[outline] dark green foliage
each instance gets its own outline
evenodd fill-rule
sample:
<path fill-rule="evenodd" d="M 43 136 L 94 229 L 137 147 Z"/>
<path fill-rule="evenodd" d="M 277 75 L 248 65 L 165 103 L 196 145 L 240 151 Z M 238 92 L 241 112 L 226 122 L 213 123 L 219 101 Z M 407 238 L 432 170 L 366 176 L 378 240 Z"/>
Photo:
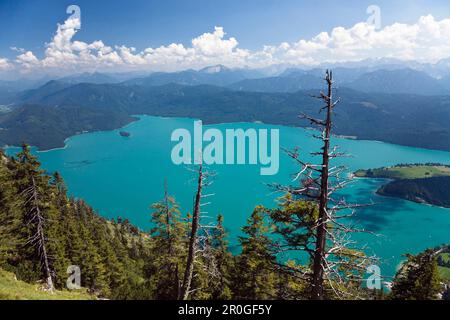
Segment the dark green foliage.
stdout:
<path fill-rule="evenodd" d="M 392 298 L 402 300 L 433 300 L 438 298 L 438 294 L 443 293 L 443 288 L 439 274 L 437 263 L 436 254 L 434 250 L 428 250 L 415 256 L 413 255 L 407 255 L 407 260 L 396 274 L 393 284 L 392 291 Z"/>
<path fill-rule="evenodd" d="M 26 105 L 5 114 L 0 114 L 0 127 L 5 129 L 0 130 L 0 143 L 4 143 L 12 145 L 19 145 L 25 142 L 43 149 L 55 148 L 64 146 L 64 140 L 68 137 L 87 131 L 111 130 L 125 125 L 135 119 L 125 113 L 114 110 L 101 110 L 79 107 L 61 107 L 34 105 Z"/>
<path fill-rule="evenodd" d="M 441 177 L 434 177 L 419 179 L 405 179 L 392 181 L 380 188 L 377 193 L 381 195 L 398 197 L 417 202 L 423 202 L 444 207 L 450 207 L 450 176 L 445 176 Z"/>
<path fill-rule="evenodd" d="M 184 269 L 187 252 L 187 226 L 185 222 L 181 220 L 179 208 L 174 198 L 166 194 L 162 201 L 152 205 L 153 212 L 151 218 L 154 227 L 151 231 L 152 241 L 151 258 L 147 263 L 147 275 L 151 284 L 155 291 L 154 296 L 157 299 L 166 299 L 173 300 L 178 298 Z"/>
<path fill-rule="evenodd" d="M 290 193 L 279 199 L 279 204 L 277 208 L 268 211 L 273 227 L 273 233 L 276 237 L 276 252 L 290 254 L 291 260 L 279 266 L 284 273 L 285 282 L 289 284 L 290 290 L 281 292 L 285 298 L 288 294 L 289 299 L 308 299 L 311 295 L 311 285 L 312 273 L 311 266 L 314 252 L 316 225 L 319 212 L 316 202 L 298 199 Z M 362 298 L 368 295 L 361 287 L 361 279 L 364 275 L 367 257 L 361 252 L 348 246 L 334 250 L 332 261 L 338 261 L 340 266 L 335 269 L 337 274 L 329 273 L 324 284 L 325 299 L 344 299 L 349 297 Z M 330 222 L 329 229 L 333 227 Z"/>
<path fill-rule="evenodd" d="M 262 207 L 256 207 L 242 230 L 245 236 L 239 238 L 242 248 L 242 253 L 237 257 L 235 278 L 234 281 L 234 291 L 237 298 L 242 299 L 250 299 L 254 300 L 263 299 L 275 299 L 277 296 L 277 276 L 274 271 L 276 264 L 276 258 L 272 251 L 272 242 L 268 235 L 269 229 L 267 224 L 265 215 L 266 209 Z"/>
<path fill-rule="evenodd" d="M 279 244 L 279 250 L 297 250 L 309 252 L 311 253 L 313 249 L 313 240 L 314 226 L 318 216 L 318 210 L 317 206 L 314 202 L 310 201 L 297 200 L 293 199 L 292 195 L 288 194 L 280 199 L 278 208 L 270 211 L 270 215 L 274 228 L 274 232 L 281 237 L 282 241 Z"/>
<path fill-rule="evenodd" d="M 213 256 L 217 273 L 212 282 L 210 287 L 211 291 L 211 298 L 214 300 L 219 299 L 223 300 L 232 298 L 232 293 L 230 288 L 231 284 L 230 276 L 234 271 L 234 267 L 233 258 L 228 248 L 228 242 L 226 239 L 226 233 L 223 224 L 223 216 L 219 215 L 217 219 L 217 224 L 211 239 L 211 245 L 213 252 Z"/>
<path fill-rule="evenodd" d="M 65 185 L 58 173 L 49 178 L 41 169 L 35 157 L 31 155 L 28 147 L 24 146 L 22 152 L 18 154 L 16 159 L 2 160 L 0 167 L 0 197 L 2 198 L 0 216 L 2 222 L 0 230 L 0 248 L 1 252 L 0 267 L 15 272 L 18 278 L 32 283 L 45 278 L 37 250 L 29 241 L 33 233 L 33 224 L 26 222 L 30 204 L 26 196 L 26 191 L 30 184 L 30 180 L 33 176 L 39 189 L 41 211 L 45 219 L 44 231 L 53 280 L 57 288 L 64 288 L 68 277 L 67 268 L 71 265 L 80 266 L 82 286 L 103 296 L 117 296 L 126 297 L 122 292 L 126 287 L 143 281 L 143 263 L 147 258 L 149 245 L 141 232 L 133 233 L 124 225 L 101 218 L 84 201 L 68 198 Z"/>
<path fill-rule="evenodd" d="M 21 217 L 18 213 L 19 200 L 16 196 L 17 192 L 16 186 L 14 183 L 12 172 L 7 166 L 7 159 L 1 151 L 0 156 L 0 179 L 1 183 L 0 192 L 0 216 L 1 220 L 0 227 L 0 264 L 2 264 L 6 261 L 13 261 L 18 259 L 17 249 L 18 249 L 20 242 L 20 236 L 13 231 L 18 229 L 21 223 L 20 218 Z"/>

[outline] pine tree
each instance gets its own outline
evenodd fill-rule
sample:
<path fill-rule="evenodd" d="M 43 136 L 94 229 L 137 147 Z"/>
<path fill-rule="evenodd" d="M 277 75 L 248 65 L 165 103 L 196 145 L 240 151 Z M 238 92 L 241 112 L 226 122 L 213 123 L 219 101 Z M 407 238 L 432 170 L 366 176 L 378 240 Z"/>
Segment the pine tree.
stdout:
<path fill-rule="evenodd" d="M 233 281 L 233 290 L 236 298 L 241 299 L 261 300 L 262 299 L 275 299 L 277 292 L 277 277 L 273 267 L 276 265 L 276 258 L 272 252 L 273 243 L 267 234 L 269 230 L 264 218 L 266 210 L 264 207 L 258 206 L 254 210 L 251 216 L 247 221 L 247 225 L 241 229 L 246 236 L 238 237 L 242 248 L 242 252 L 237 258 L 235 277 Z"/>
<path fill-rule="evenodd" d="M 79 266 L 82 272 L 82 280 L 83 286 L 89 288 L 91 292 L 98 293 L 104 292 L 107 296 L 109 289 L 107 279 L 107 269 L 103 262 L 102 253 L 97 246 L 97 245 L 93 236 L 95 228 L 92 224 L 92 220 L 94 216 L 91 208 L 87 206 L 82 200 L 77 201 L 76 212 L 79 222 L 79 230 L 82 241 L 82 252 L 75 264 Z"/>
<path fill-rule="evenodd" d="M 50 181 L 50 185 L 47 186 L 47 192 L 53 197 L 49 200 L 53 203 L 54 211 L 54 215 L 52 220 L 47 223 L 47 233 L 50 240 L 48 244 L 49 249 L 52 253 L 52 263 L 55 274 L 54 282 L 57 287 L 62 287 L 66 285 L 67 269 L 71 264 L 66 254 L 66 247 L 68 244 L 69 235 L 67 233 L 66 225 L 65 221 L 67 220 L 69 214 L 67 194 L 67 189 L 63 180 L 59 173 L 55 173 Z"/>
<path fill-rule="evenodd" d="M 435 251 L 431 249 L 417 255 L 406 255 L 407 260 L 397 273 L 394 279 L 391 295 L 393 299 L 400 300 L 435 300 L 443 290 L 437 264 Z"/>
<path fill-rule="evenodd" d="M 308 264 L 314 252 L 311 248 L 314 237 L 314 227 L 318 218 L 319 211 L 317 206 L 314 202 L 301 199 L 295 199 L 292 194 L 288 193 L 280 199 L 278 207 L 269 211 L 270 218 L 272 223 L 274 236 L 279 239 L 275 245 L 276 252 L 283 254 L 287 252 L 291 254 L 296 251 L 307 254 L 301 254 L 296 257 L 296 260 L 303 260 L 300 265 L 292 260 L 278 266 L 280 275 L 279 286 L 279 296 L 291 299 L 306 299 L 310 294 L 310 288 L 308 276 L 309 269 Z"/>
<path fill-rule="evenodd" d="M 22 215 L 18 209 L 21 205 L 21 199 L 17 196 L 18 194 L 13 178 L 13 174 L 9 167 L 11 165 L 12 159 L 8 159 L 0 149 L 0 233 L 0 265 L 5 266 L 8 264 L 13 264 L 21 258 L 18 255 L 18 251 L 21 244 L 21 240 L 19 234 L 15 231 L 19 230 L 22 221 L 21 217 Z"/>
<path fill-rule="evenodd" d="M 148 264 L 150 280 L 155 292 L 154 299 L 177 299 L 180 295 L 182 276 L 185 264 L 186 248 L 187 239 L 186 238 L 186 225 L 181 219 L 181 215 L 178 205 L 173 197 L 169 195 L 166 189 L 163 200 L 152 205 L 153 212 L 151 221 L 154 226 L 150 233 L 152 237 L 150 254 L 151 260 Z"/>
<path fill-rule="evenodd" d="M 230 275 L 233 271 L 233 258 L 228 248 L 228 242 L 226 239 L 227 235 L 223 223 L 223 217 L 220 213 L 217 218 L 217 222 L 216 227 L 213 231 L 211 239 L 211 246 L 213 250 L 213 255 L 215 262 L 215 268 L 217 272 L 217 276 L 213 280 L 211 284 L 211 298 L 215 300 L 219 299 L 222 300 L 231 299 L 232 295 L 230 287 Z"/>
<path fill-rule="evenodd" d="M 23 214 L 22 227 L 20 231 L 23 236 L 23 239 L 27 239 L 25 243 L 25 256 L 32 256 L 36 258 L 34 261 L 39 263 L 39 267 L 35 266 L 36 271 L 40 270 L 37 276 L 45 281 L 48 290 L 53 291 L 54 287 L 55 270 L 52 261 L 52 252 L 49 245 L 49 221 L 56 218 L 57 212 L 51 202 L 49 188 L 49 179 L 40 168 L 40 164 L 35 156 L 32 155 L 29 146 L 23 144 L 22 151 L 17 155 L 17 159 L 14 178 L 17 184 L 17 190 L 24 201 L 21 207 Z"/>

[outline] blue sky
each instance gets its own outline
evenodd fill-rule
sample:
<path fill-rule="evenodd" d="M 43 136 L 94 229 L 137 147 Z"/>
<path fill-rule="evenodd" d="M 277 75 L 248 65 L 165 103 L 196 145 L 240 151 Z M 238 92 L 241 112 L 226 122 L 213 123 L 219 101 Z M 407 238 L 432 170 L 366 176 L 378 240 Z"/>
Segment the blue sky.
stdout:
<path fill-rule="evenodd" d="M 87 42 L 101 39 L 108 43 L 125 44 L 139 48 L 162 45 L 173 42 L 189 43 L 193 37 L 212 29 L 216 25 L 223 26 L 227 33 L 237 38 L 242 46 L 251 49 L 256 49 L 266 44 L 274 44 L 284 41 L 291 42 L 303 38 L 309 38 L 322 31 L 327 31 L 336 26 L 348 27 L 367 18 L 366 9 L 370 4 L 377 4 L 382 10 L 383 24 L 390 24 L 396 22 L 415 22 L 419 16 L 431 13 L 435 17 L 439 19 L 450 17 L 450 5 L 448 0 L 425 0 L 421 1 L 407 0 L 368 0 L 323 0 L 319 1 L 291 0 L 157 0 L 130 0 L 126 1 L 94 0 L 81 1 L 67 0 L 0 0 L 0 55 L 7 56 L 12 54 L 8 47 L 14 46 L 38 50 L 43 48 L 44 43 L 49 41 L 57 23 L 64 21 L 67 16 L 65 11 L 68 5 L 77 4 L 81 7 L 83 27 L 78 36 Z"/>
<path fill-rule="evenodd" d="M 380 7 L 383 27 L 398 22 L 412 25 L 421 17 L 430 14 L 438 21 L 450 17 L 450 4 L 448 0 L 324 0 L 320 1 L 294 0 L 168 0 L 163 1 L 135 0 L 120 1 L 90 0 L 67 1 L 63 0 L 0 0 L 0 57 L 12 60 L 18 55 L 9 47 L 16 47 L 31 51 L 36 57 L 41 58 L 48 43 L 56 31 L 57 23 L 63 23 L 67 18 L 66 9 L 69 4 L 80 5 L 82 26 L 74 39 L 90 43 L 96 40 L 101 40 L 110 46 L 123 45 L 143 50 L 150 47 L 154 48 L 175 43 L 190 47 L 192 39 L 206 32 L 213 32 L 215 26 L 221 26 L 226 33 L 225 38 L 232 37 L 237 39 L 239 47 L 254 51 L 259 50 L 265 45 L 278 45 L 283 42 L 293 43 L 302 39 L 310 39 L 324 31 L 330 32 L 334 28 L 340 26 L 348 28 L 367 19 L 366 8 L 373 3 Z"/>

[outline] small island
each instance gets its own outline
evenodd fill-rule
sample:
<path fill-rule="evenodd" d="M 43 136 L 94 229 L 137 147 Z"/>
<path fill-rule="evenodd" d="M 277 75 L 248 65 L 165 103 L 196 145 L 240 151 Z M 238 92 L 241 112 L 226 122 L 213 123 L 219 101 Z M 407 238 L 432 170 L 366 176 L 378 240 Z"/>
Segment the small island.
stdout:
<path fill-rule="evenodd" d="M 397 197 L 411 201 L 450 208 L 450 166 L 437 163 L 428 163 L 424 164 L 401 164 L 389 167 L 364 170 L 359 170 L 354 173 L 354 177 L 367 178 L 383 178 L 392 180 L 378 189 L 377 194 L 385 196 Z"/>
<path fill-rule="evenodd" d="M 131 133 L 124 131 L 120 131 L 119 134 L 123 137 L 130 137 L 131 135 Z"/>

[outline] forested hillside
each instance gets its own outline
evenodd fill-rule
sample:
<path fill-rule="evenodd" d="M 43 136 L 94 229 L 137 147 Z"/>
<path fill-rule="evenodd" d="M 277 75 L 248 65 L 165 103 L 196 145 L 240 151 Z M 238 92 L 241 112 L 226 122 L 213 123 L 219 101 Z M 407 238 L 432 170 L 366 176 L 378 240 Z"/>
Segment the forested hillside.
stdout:
<path fill-rule="evenodd" d="M 159 116 L 188 117 L 200 119 L 207 123 L 244 122 L 262 121 L 263 123 L 308 127 L 310 122 L 298 120 L 298 113 L 317 114 L 316 100 L 310 96 L 317 94 L 316 90 L 307 90 L 290 93 L 274 93 L 235 91 L 225 88 L 205 85 L 197 86 L 187 86 L 172 84 L 156 86 L 112 84 L 78 84 L 68 87 L 64 84 L 50 83 L 40 89 L 24 94 L 12 112 L 0 114 L 0 142 L 9 145 L 19 145 L 25 141 L 43 149 L 62 147 L 66 138 L 78 132 L 118 128 L 132 120 L 131 115 L 144 114 Z M 334 134 L 355 136 L 359 139 L 377 140 L 410 146 L 446 150 L 450 150 L 450 99 L 446 96 L 419 96 L 403 94 L 381 94 L 364 93 L 341 87 L 336 93 L 342 101 L 334 123 Z"/>
<path fill-rule="evenodd" d="M 148 256 L 149 245 L 146 236 L 126 221 L 108 221 L 100 217 L 84 201 L 68 197 L 63 180 L 57 173 L 51 176 L 45 175 L 36 159 L 30 153 L 28 147 L 24 147 L 23 151 L 13 159 L 2 158 L 0 169 L 0 219 L 2 223 L 0 227 L 0 267 L 8 271 L 14 272 L 19 279 L 30 283 L 51 278 L 53 287 L 60 289 L 64 288 L 68 277 L 67 268 L 72 265 L 78 265 L 82 271 L 82 286 L 93 293 L 109 297 L 127 297 L 129 289 L 142 283 L 145 276 L 143 268 Z"/>
<path fill-rule="evenodd" d="M 435 177 L 416 179 L 403 179 L 390 182 L 379 189 L 377 193 L 381 195 L 399 197 L 411 201 L 427 203 L 438 206 L 446 207 L 450 207 L 450 176 L 444 176 L 442 177 Z"/>
<path fill-rule="evenodd" d="M 0 140 L 4 143 L 11 145 L 20 145 L 25 142 L 43 149 L 55 148 L 64 146 L 64 140 L 69 137 L 86 131 L 111 130 L 121 127 L 136 119 L 126 113 L 112 110 L 99 110 L 91 108 L 67 106 L 58 107 L 54 106 L 30 105 L 27 105 L 0 116 L 0 128 Z"/>

